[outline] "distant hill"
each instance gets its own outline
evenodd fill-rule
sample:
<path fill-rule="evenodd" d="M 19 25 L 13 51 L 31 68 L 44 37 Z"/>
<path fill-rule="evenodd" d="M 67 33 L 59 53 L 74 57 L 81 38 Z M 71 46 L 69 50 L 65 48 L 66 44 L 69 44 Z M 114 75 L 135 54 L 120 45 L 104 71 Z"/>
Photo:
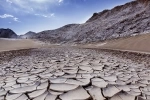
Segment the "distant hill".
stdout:
<path fill-rule="evenodd" d="M 39 40 L 46 41 L 55 43 L 58 42 L 56 43 L 64 42 L 68 42 L 72 37 L 72 36 L 76 34 L 75 32 L 74 32 L 79 25 L 80 24 L 70 24 L 66 25 L 55 30 L 48 30 L 40 32 L 33 36 L 32 38 L 41 39 Z"/>
<path fill-rule="evenodd" d="M 17 34 L 13 31 L 10 29 L 5 29 L 1 28 L 0 31 L 0 38 L 17 38 Z"/>
<path fill-rule="evenodd" d="M 97 13 L 94 13 L 92 17 L 84 23 L 82 24 L 72 24 L 66 25 L 62 27 L 55 30 L 48 30 L 40 32 L 33 36 L 31 37 L 34 38 L 39 39 L 43 41 L 56 42 L 54 43 L 67 42 L 76 42 L 80 43 L 95 42 L 112 39 L 117 38 L 124 37 L 141 34 L 146 32 L 150 32 L 150 0 L 135 0 L 137 1 L 132 1 L 123 5 L 117 6 L 110 10 L 105 10 L 101 12 Z"/>
<path fill-rule="evenodd" d="M 36 33 L 31 31 L 27 32 L 26 34 L 18 36 L 20 37 L 18 38 L 22 38 L 25 39 L 32 38 L 35 34 L 36 36 Z"/>

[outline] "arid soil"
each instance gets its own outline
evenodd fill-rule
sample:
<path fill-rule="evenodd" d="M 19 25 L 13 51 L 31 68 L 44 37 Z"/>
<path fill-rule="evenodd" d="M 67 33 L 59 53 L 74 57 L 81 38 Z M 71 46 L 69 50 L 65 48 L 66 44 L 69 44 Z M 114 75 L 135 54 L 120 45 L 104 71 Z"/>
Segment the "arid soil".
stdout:
<path fill-rule="evenodd" d="M 40 42 L 34 41 L 35 40 L 25 39 L 4 39 L 0 38 L 0 52 L 5 51 L 15 50 L 24 49 L 33 48 L 37 48 L 41 45 Z"/>
<path fill-rule="evenodd" d="M 133 37 L 122 38 L 114 40 L 111 40 L 103 42 L 88 44 L 85 45 L 81 45 L 81 47 L 90 48 L 98 48 L 103 49 L 116 50 L 127 51 L 134 52 L 149 53 L 150 53 L 150 45 L 149 47 L 150 43 L 150 34 L 143 34 L 145 35 L 131 36 Z"/>
<path fill-rule="evenodd" d="M 149 63 L 145 62 L 150 60 L 149 56 L 130 53 L 125 53 L 113 51 L 104 50 L 82 49 L 70 47 L 64 47 L 39 48 L 35 49 L 25 50 L 12 51 L 8 52 L 1 52 L 0 55 L 1 56 L 0 61 L 0 100 L 149 100 L 150 98 L 149 90 L 150 82 L 150 70 Z M 141 59 L 140 62 L 138 60 L 136 63 L 136 59 Z"/>

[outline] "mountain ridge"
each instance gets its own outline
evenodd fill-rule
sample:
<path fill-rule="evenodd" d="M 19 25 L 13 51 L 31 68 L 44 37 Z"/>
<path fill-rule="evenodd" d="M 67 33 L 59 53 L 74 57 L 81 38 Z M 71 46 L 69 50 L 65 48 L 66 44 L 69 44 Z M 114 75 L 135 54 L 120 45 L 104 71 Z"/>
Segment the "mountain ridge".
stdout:
<path fill-rule="evenodd" d="M 123 37 L 131 36 L 134 35 L 141 34 L 148 31 L 149 33 L 150 31 L 150 18 L 149 20 L 150 14 L 150 6 L 150 1 L 148 0 L 135 0 L 137 1 L 132 1 L 127 3 L 123 5 L 120 5 L 115 7 L 110 10 L 105 10 L 101 12 L 97 13 L 94 13 L 92 17 L 84 23 L 82 24 L 72 24 L 66 25 L 60 28 L 53 30 L 48 30 L 37 33 L 36 35 L 31 38 L 34 38 L 39 39 L 43 41 L 48 41 L 54 43 L 67 42 L 72 43 L 76 42 L 79 43 L 96 42 L 101 41 L 118 38 Z"/>

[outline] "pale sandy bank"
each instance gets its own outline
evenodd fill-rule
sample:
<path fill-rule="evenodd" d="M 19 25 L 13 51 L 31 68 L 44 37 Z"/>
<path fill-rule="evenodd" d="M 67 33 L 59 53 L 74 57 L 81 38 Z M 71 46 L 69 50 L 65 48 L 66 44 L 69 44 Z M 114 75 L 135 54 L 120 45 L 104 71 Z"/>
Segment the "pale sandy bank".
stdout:
<path fill-rule="evenodd" d="M 117 50 L 128 51 L 139 52 L 143 52 L 150 53 L 150 34 L 143 34 L 145 35 L 140 35 L 131 37 L 118 39 L 114 40 L 104 41 L 106 42 L 96 43 L 88 44 L 84 45 L 84 47 L 91 48 L 95 48 L 108 49 Z"/>
<path fill-rule="evenodd" d="M 0 38 L 0 52 L 4 51 L 17 50 L 22 49 L 37 48 L 41 46 L 41 43 L 37 41 L 28 39 L 6 39 Z"/>

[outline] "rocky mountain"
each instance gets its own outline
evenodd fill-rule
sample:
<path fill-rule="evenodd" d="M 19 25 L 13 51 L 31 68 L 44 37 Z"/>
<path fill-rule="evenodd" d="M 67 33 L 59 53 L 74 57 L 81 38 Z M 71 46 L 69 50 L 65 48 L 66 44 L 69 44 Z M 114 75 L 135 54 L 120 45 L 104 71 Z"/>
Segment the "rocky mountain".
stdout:
<path fill-rule="evenodd" d="M 48 30 L 40 32 L 33 36 L 32 38 L 41 39 L 39 40 L 53 42 L 54 43 L 67 42 L 71 39 L 73 35 L 76 35 L 75 30 L 76 32 L 77 26 L 78 28 L 79 24 L 70 24 L 66 25 L 62 27 L 55 30 Z"/>
<path fill-rule="evenodd" d="M 21 38 L 25 39 L 32 38 L 35 34 L 36 36 L 36 33 L 31 31 L 27 32 L 26 34 L 18 36 Z"/>
<path fill-rule="evenodd" d="M 67 25 L 55 30 L 48 30 L 40 32 L 32 37 L 33 38 L 37 38 L 43 41 L 58 42 L 77 42 L 81 43 L 88 42 L 95 42 L 100 41 L 117 38 L 122 37 L 130 36 L 140 34 L 142 34 L 146 32 L 150 32 L 150 0 L 135 0 L 137 1 L 132 1 L 123 5 L 117 6 L 110 10 L 105 10 L 101 12 L 97 13 L 94 13 L 92 17 L 84 23 L 82 24 L 71 24 Z"/>
<path fill-rule="evenodd" d="M 0 38 L 17 38 L 17 34 L 13 31 L 10 29 L 5 29 L 1 28 L 0 31 Z"/>

